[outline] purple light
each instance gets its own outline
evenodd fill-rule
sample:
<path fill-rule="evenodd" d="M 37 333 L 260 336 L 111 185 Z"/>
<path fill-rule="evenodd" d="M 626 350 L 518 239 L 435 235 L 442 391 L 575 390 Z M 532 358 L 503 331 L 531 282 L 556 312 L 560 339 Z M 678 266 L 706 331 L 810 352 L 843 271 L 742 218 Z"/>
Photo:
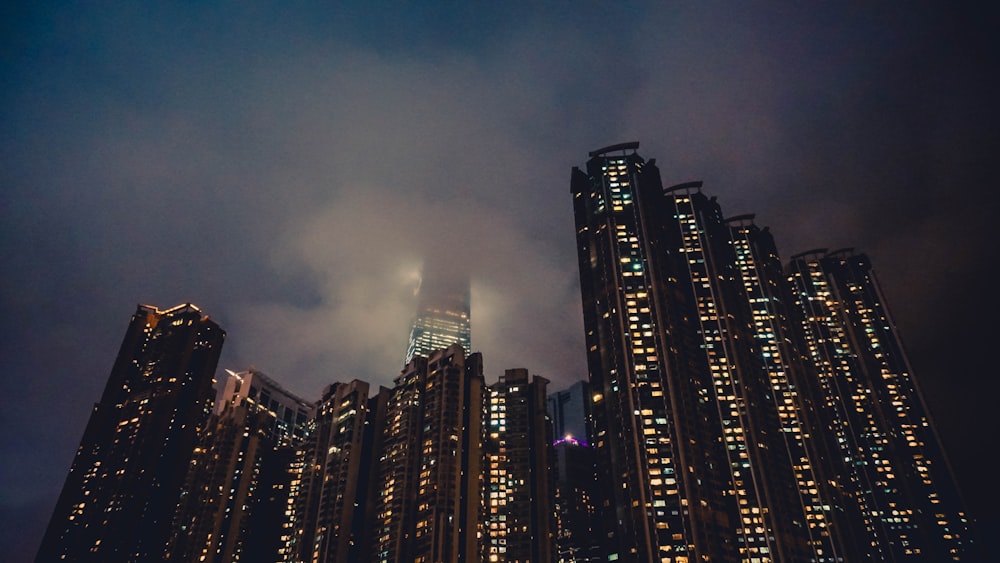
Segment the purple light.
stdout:
<path fill-rule="evenodd" d="M 565 443 L 577 446 L 589 447 L 589 444 L 585 441 L 576 439 L 571 436 L 567 436 L 553 442 L 553 446 L 559 445 Z"/>

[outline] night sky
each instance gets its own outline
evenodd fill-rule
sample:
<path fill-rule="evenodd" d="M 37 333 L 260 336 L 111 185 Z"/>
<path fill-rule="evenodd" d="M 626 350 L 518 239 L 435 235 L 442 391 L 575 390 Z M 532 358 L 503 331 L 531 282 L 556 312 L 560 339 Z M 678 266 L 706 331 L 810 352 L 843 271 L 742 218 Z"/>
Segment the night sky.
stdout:
<path fill-rule="evenodd" d="M 427 252 L 451 256 L 471 273 L 473 349 L 483 352 L 489 383 L 509 368 L 524 367 L 551 380 L 553 392 L 587 376 L 569 178 L 591 149 L 638 140 L 642 157 L 656 159 L 666 185 L 701 179 L 728 216 L 751 213 L 774 233 L 784 258 L 807 249 L 853 247 L 870 255 L 969 506 L 988 537 L 1000 532 L 994 507 L 1000 500 L 986 452 L 995 449 L 1000 375 L 995 360 L 998 308 L 990 273 L 998 257 L 989 222 L 997 216 L 1000 46 L 997 8 L 942 2 L 551 2 L 545 7 L 516 3 L 388 2 L 377 10 L 362 2 L 75 3 L 14 1 L 0 7 L 0 378 L 3 401 L 0 452 L 0 553 L 11 562 L 32 560 L 93 405 L 100 396 L 131 314 L 139 302 L 165 308 L 191 301 L 228 331 L 219 369 L 260 369 L 303 398 L 315 401 L 325 384 L 357 378 L 389 386 L 402 364 L 417 272 Z"/>

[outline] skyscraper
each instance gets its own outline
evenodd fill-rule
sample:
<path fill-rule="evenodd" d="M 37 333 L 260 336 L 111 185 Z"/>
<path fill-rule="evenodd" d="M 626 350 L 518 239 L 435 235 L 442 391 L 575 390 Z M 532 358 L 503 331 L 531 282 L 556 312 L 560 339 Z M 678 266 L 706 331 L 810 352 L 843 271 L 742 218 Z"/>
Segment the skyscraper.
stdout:
<path fill-rule="evenodd" d="M 639 143 L 625 143 L 592 151 L 585 171 L 573 168 L 570 187 L 573 195 L 589 375 L 593 393 L 594 439 L 598 463 L 599 491 L 607 496 L 599 501 L 607 536 L 601 540 L 607 560 L 635 561 L 738 560 L 741 548 L 733 531 L 740 515 L 731 492 L 730 449 L 724 444 L 720 407 L 714 396 L 718 377 L 711 369 L 697 325 L 703 313 L 691 290 L 693 282 L 676 225 L 674 205 L 665 196 L 657 168 L 635 153 Z"/>
<path fill-rule="evenodd" d="M 850 251 L 799 253 L 784 270 L 772 237 L 747 214 L 726 219 L 717 200 L 702 193 L 700 181 L 663 188 L 655 162 L 636 155 L 637 143 L 624 143 L 591 152 L 586 171 L 574 168 L 571 179 L 576 225 L 597 461 L 604 524 L 608 540 L 603 555 L 609 560 L 648 561 L 955 561 L 972 553 L 968 518 L 867 257 Z"/>
<path fill-rule="evenodd" d="M 218 409 L 202 434 L 189 468 L 185 486 L 174 520 L 173 533 L 165 558 L 171 561 L 208 561 L 217 563 L 236 561 L 276 561 L 284 544 L 283 536 L 292 478 L 289 469 L 297 446 L 304 437 L 311 414 L 312 406 L 284 389 L 263 373 L 252 369 L 237 373 L 230 370 Z"/>
<path fill-rule="evenodd" d="M 819 414 L 825 400 L 816 393 L 815 372 L 804 352 L 805 347 L 798 324 L 798 314 L 773 236 L 767 228 L 761 229 L 755 224 L 753 215 L 739 215 L 727 220 L 741 278 L 752 311 L 754 335 L 771 388 L 771 397 L 776 404 L 782 441 L 777 447 L 784 450 L 791 464 L 798 503 L 803 509 L 808 539 L 808 555 L 813 562 L 864 560 L 865 552 L 858 549 L 862 541 L 857 534 L 861 520 L 843 489 L 837 486 L 840 474 L 834 462 L 838 457 Z"/>
<path fill-rule="evenodd" d="M 407 364 L 416 356 L 428 356 L 434 351 L 446 348 L 455 343 L 460 344 L 467 356 L 472 353 L 471 347 L 470 284 L 468 275 L 456 271 L 453 263 L 438 256 L 433 256 L 424 265 L 418 290 L 418 305 L 416 314 L 412 323 L 403 364 Z"/>
<path fill-rule="evenodd" d="M 848 248 L 831 252 L 821 249 L 793 255 L 788 267 L 808 355 L 816 371 L 819 394 L 826 407 L 822 412 L 824 430 L 831 435 L 840 462 L 838 483 L 861 515 L 862 543 L 868 547 L 866 558 L 884 560 L 943 561 L 967 558 L 979 548 L 971 543 L 970 523 L 920 389 L 915 380 L 893 320 L 868 256 Z"/>
<path fill-rule="evenodd" d="M 308 437 L 300 449 L 294 471 L 298 486 L 293 494 L 289 508 L 290 532 L 282 560 L 290 562 L 322 562 L 331 561 L 358 563 L 370 561 L 372 542 L 371 536 L 376 480 L 372 476 L 376 470 L 389 391 L 382 386 L 371 398 L 369 384 L 358 379 L 347 383 L 335 383 L 327 386 L 315 408 Z"/>
<path fill-rule="evenodd" d="M 760 306 L 778 297 L 751 277 L 759 272 L 750 267 L 760 247 L 734 244 L 734 232 L 717 200 L 702 193 L 702 182 L 688 182 L 664 189 L 670 215 L 665 225 L 677 235 L 665 250 L 676 253 L 685 268 L 699 316 L 690 326 L 696 331 L 711 374 L 711 387 L 705 390 L 705 400 L 716 408 L 727 459 L 725 474 L 730 493 L 739 507 L 733 527 L 741 559 L 800 561 L 810 558 L 822 561 L 833 555 L 829 548 L 819 550 L 819 558 L 809 543 L 805 517 L 793 476 L 793 466 L 780 420 L 788 420 L 788 410 L 778 409 L 794 405 L 794 398 L 785 393 L 787 385 L 776 376 L 787 367 L 769 350 L 763 350 L 772 327 L 760 323 L 775 322 L 770 311 Z"/>
<path fill-rule="evenodd" d="M 374 561 L 385 563 L 431 563 L 441 561 L 468 563 L 479 561 L 482 505 L 482 420 L 484 400 L 483 364 L 479 352 L 467 357 L 461 344 L 454 344 L 426 356 L 416 355 L 396 379 L 389 399 L 377 491 Z"/>
<path fill-rule="evenodd" d="M 529 561 L 552 562 L 555 554 L 554 481 L 551 469 L 552 427 L 546 411 L 546 392 L 548 380 L 538 376 L 530 378 L 526 368 L 507 369 L 496 383 L 488 386 L 486 394 L 487 408 L 485 424 L 486 446 L 484 513 L 485 520 L 483 561 Z"/>
<path fill-rule="evenodd" d="M 38 562 L 70 560 L 104 562 L 163 559 L 175 511 L 198 438 L 210 416 L 214 399 L 213 378 L 225 336 L 224 331 L 192 304 L 185 304 L 166 310 L 140 304 L 133 315 L 100 401 L 95 405 L 38 553 Z"/>

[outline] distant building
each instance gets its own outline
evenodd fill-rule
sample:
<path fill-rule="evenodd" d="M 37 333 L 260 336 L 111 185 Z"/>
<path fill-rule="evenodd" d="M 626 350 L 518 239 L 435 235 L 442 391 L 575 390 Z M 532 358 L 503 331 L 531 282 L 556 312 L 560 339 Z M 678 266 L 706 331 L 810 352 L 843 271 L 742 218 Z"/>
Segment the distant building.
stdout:
<path fill-rule="evenodd" d="M 471 354 L 471 320 L 470 311 L 471 301 L 469 275 L 457 273 L 437 259 L 431 261 L 425 266 L 418 291 L 418 305 L 416 314 L 412 323 L 403 364 L 407 364 L 416 356 L 428 357 L 432 352 L 446 348 L 453 344 L 459 344 L 467 356 Z"/>
<path fill-rule="evenodd" d="M 465 355 L 462 345 L 455 343 L 426 357 L 415 355 L 396 379 L 389 398 L 378 481 L 373 560 L 382 563 L 430 563 L 442 561 L 468 563 L 479 562 L 482 506 L 482 421 L 484 398 L 483 364 L 480 354 Z"/>
<path fill-rule="evenodd" d="M 555 441 L 568 439 L 585 443 L 591 440 L 591 393 L 589 381 L 578 381 L 566 389 L 550 393 L 547 398 L 547 411 L 553 425 L 553 433 Z"/>
<path fill-rule="evenodd" d="M 297 447 L 304 440 L 313 406 L 289 392 L 261 372 L 252 369 L 242 372 L 229 371 L 219 408 L 202 435 L 189 469 L 185 489 L 174 520 L 173 532 L 166 559 L 173 561 L 209 561 L 218 563 L 236 561 L 276 561 L 284 544 L 285 524 L 292 478 L 289 470 Z"/>
<path fill-rule="evenodd" d="M 589 443 L 592 439 L 591 408 L 591 391 L 588 381 L 580 381 L 565 389 L 548 395 L 548 411 L 554 427 L 553 458 L 552 466 L 555 492 L 554 502 L 557 521 L 556 528 L 556 563 L 588 563 L 601 561 L 600 543 L 603 535 L 602 522 L 598 519 L 596 461 L 594 448 Z"/>
<path fill-rule="evenodd" d="M 485 419 L 486 445 L 484 516 L 483 561 L 524 561 L 553 562 L 555 553 L 554 475 L 551 471 L 552 450 L 552 428 L 546 412 L 546 393 L 548 381 L 538 375 L 530 378 L 527 369 L 507 369 L 497 382 L 487 387 L 487 410 Z"/>
<path fill-rule="evenodd" d="M 571 438 L 563 438 L 555 442 L 553 448 L 553 468 L 555 485 L 554 509 L 556 516 L 556 555 L 554 560 L 558 563 L 595 563 L 606 560 L 601 554 L 602 539 L 607 535 L 599 514 L 595 449 L 584 442 Z"/>
<path fill-rule="evenodd" d="M 194 305 L 186 304 L 165 310 L 141 304 L 132 317 L 103 394 L 93 410 L 40 548 L 37 561 L 162 561 L 171 531 L 171 524 L 200 435 L 209 419 L 214 401 L 213 377 L 226 333 Z"/>

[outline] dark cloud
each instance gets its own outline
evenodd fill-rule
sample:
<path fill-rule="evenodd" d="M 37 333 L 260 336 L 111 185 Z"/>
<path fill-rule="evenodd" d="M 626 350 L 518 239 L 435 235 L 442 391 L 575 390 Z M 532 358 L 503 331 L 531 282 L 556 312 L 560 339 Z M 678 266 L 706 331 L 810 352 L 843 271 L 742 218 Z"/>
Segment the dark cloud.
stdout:
<path fill-rule="evenodd" d="M 523 366 L 562 387 L 586 376 L 568 173 L 594 148 L 638 139 L 641 155 L 658 160 L 666 184 L 701 179 L 729 214 L 756 213 L 758 223 L 771 226 L 785 255 L 817 247 L 855 247 L 871 254 L 968 497 L 982 519 L 994 497 L 968 428 L 990 426 L 987 401 L 998 393 L 987 363 L 983 320 L 996 312 L 976 299 L 989 294 L 987 266 L 996 255 L 988 240 L 996 175 L 997 87 L 986 80 L 996 67 L 996 13 L 920 3 L 895 6 L 795 6 L 770 2 L 592 6 L 563 13 L 550 7 L 472 9 L 455 3 L 425 9 L 369 10 L 367 6 L 253 3 L 236 6 L 97 9 L 36 3 L 4 7 L 0 67 L 0 226 L 2 258 L 0 368 L 5 396 L 2 483 L 3 545 L 17 561 L 30 561 L 87 417 L 104 384 L 128 318 L 139 301 L 163 307 L 194 301 L 229 332 L 220 368 L 257 367 L 308 399 L 333 380 L 360 378 L 387 385 L 398 372 L 413 306 L 414 276 L 432 248 L 472 276 L 473 347 L 483 352 L 489 377 Z"/>

